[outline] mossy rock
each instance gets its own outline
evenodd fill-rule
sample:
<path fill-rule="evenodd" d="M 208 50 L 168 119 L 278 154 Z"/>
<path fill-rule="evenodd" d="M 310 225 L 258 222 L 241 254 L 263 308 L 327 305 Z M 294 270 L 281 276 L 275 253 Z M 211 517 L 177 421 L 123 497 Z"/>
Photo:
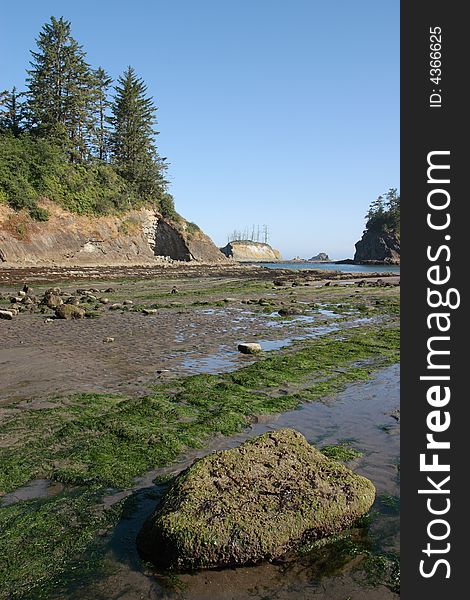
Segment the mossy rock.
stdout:
<path fill-rule="evenodd" d="M 278 312 L 279 315 L 284 317 L 287 316 L 293 316 L 302 315 L 304 314 L 304 310 L 298 307 L 282 307 Z"/>
<path fill-rule="evenodd" d="M 69 320 L 74 319 L 84 318 L 86 313 L 84 309 L 74 305 L 70 304 L 63 304 L 55 310 L 55 314 L 57 318 Z"/>
<path fill-rule="evenodd" d="M 367 479 L 354 473 L 343 465 L 326 457 L 310 445 L 300 433 L 288 428 L 264 434 L 247 442 L 235 449 L 214 453 L 196 461 L 177 477 L 152 516 L 147 520 L 139 534 L 137 541 L 141 556 L 161 567 L 181 570 L 249 564 L 278 557 L 297 546 L 335 533 L 349 526 L 370 509 L 375 497 L 375 486 Z"/>

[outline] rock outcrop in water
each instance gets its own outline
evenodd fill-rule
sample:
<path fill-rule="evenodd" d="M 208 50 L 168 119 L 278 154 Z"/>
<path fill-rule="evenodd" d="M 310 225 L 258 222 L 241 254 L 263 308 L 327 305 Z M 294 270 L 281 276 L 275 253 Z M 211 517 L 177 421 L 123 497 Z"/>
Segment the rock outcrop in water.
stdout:
<path fill-rule="evenodd" d="M 330 260 L 328 254 L 323 252 L 321 252 L 314 256 L 307 260 L 314 262 L 312 261 L 328 261 Z"/>
<path fill-rule="evenodd" d="M 223 262 L 226 258 L 207 236 L 197 226 L 182 219 L 170 220 L 150 209 L 133 210 L 121 215 L 90 217 L 67 212 L 52 202 L 46 205 L 51 217 L 45 222 L 39 222 L 30 218 L 26 212 L 16 212 L 5 205 L 0 206 L 0 261 L 6 266 L 46 264 L 73 265 L 151 264 L 156 261 L 157 257 L 182 261 Z"/>
<path fill-rule="evenodd" d="M 282 259 L 280 252 L 277 250 L 272 248 L 269 244 L 247 240 L 229 242 L 226 246 L 220 249 L 224 255 L 237 261 L 276 261 Z"/>
<path fill-rule="evenodd" d="M 160 566 L 182 569 L 250 564 L 266 559 L 278 557 L 299 544 L 333 534 L 349 526 L 359 517 L 368 511 L 375 499 L 375 488 L 369 480 L 354 473 L 343 465 L 328 458 L 311 446 L 300 433 L 288 428 L 264 434 L 234 449 L 214 453 L 194 462 L 192 466 L 177 477 L 153 515 L 147 520 L 138 536 L 138 546 L 142 556 Z"/>
<path fill-rule="evenodd" d="M 386 233 L 367 230 L 364 233 L 360 241 L 355 244 L 355 249 L 354 262 L 377 264 L 377 263 L 396 264 L 400 264 L 400 237 L 395 233 Z"/>

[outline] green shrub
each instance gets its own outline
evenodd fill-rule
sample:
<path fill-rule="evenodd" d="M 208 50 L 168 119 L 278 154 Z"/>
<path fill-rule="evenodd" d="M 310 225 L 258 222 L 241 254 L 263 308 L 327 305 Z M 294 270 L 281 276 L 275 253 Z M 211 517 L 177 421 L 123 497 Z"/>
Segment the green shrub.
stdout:
<path fill-rule="evenodd" d="M 41 221 L 47 220 L 48 216 L 45 211 L 37 206 L 37 200 L 42 197 L 46 197 L 59 204 L 67 210 L 80 214 L 94 214 L 101 215 L 125 212 L 150 202 L 140 196 L 135 186 L 124 179 L 114 166 L 96 161 L 85 164 L 71 163 L 62 149 L 52 140 L 42 139 L 26 133 L 16 137 L 7 132 L 0 132 L 0 201 L 7 202 L 14 210 L 28 209 L 32 217 Z M 156 195 L 152 202 L 167 218 L 177 218 L 171 194 Z"/>
<path fill-rule="evenodd" d="M 38 206 L 35 206 L 29 209 L 29 213 L 30 217 L 38 221 L 43 222 L 48 221 L 49 217 L 49 212 L 45 209 Z"/>
<path fill-rule="evenodd" d="M 164 193 L 161 197 L 159 203 L 159 208 L 161 213 L 164 218 L 174 219 L 178 219 L 179 216 L 175 209 L 173 197 L 168 193 Z"/>

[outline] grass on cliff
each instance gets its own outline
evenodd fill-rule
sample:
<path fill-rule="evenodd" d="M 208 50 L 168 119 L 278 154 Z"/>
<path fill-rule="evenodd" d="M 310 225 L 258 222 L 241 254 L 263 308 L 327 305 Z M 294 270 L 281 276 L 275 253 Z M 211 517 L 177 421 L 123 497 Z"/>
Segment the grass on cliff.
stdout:
<path fill-rule="evenodd" d="M 350 383 L 367 379 L 375 369 L 398 362 L 399 330 L 395 327 L 368 326 L 323 337 L 265 358 L 235 372 L 221 375 L 196 375 L 156 387 L 154 393 L 140 399 L 106 394 L 84 394 L 55 400 L 56 407 L 38 410 L 8 407 L 0 429 L 2 439 L 0 489 L 4 493 L 18 488 L 33 479 L 43 477 L 63 482 L 75 487 L 55 498 L 20 503 L 0 509 L 0 554 L 7 557 L 0 567 L 0 598 L 47 597 L 47 590 L 60 579 L 60 574 L 75 568 L 78 558 L 89 556 L 99 531 L 109 526 L 108 514 L 97 511 L 97 498 L 107 487 L 120 488 L 132 485 L 134 478 L 152 468 L 170 464 L 187 448 L 202 446 L 214 434 L 230 435 L 244 428 L 255 414 L 283 412 L 306 400 L 314 400 L 342 389 Z M 288 382 L 293 392 L 284 396 L 278 390 Z"/>

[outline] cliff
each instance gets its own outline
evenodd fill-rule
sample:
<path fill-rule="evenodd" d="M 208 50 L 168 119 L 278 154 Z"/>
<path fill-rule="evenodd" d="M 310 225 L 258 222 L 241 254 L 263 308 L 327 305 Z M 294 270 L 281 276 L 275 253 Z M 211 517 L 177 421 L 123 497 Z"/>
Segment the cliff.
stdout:
<path fill-rule="evenodd" d="M 51 217 L 48 221 L 40 222 L 31 219 L 26 211 L 16 212 L 6 205 L 0 205 L 0 264 L 6 266 L 52 264 L 63 265 L 94 265 L 149 264 L 163 258 L 184 261 L 221 262 L 227 259 L 207 236 L 195 225 L 184 220 L 169 220 L 153 210 L 145 208 L 130 211 L 121 215 L 93 217 L 79 215 L 65 211 L 55 203 L 43 201 Z"/>
<path fill-rule="evenodd" d="M 272 248 L 269 244 L 247 240 L 229 242 L 226 246 L 220 249 L 223 254 L 228 257 L 238 261 L 262 261 L 279 260 L 282 258 L 280 252 L 277 250 Z"/>
<path fill-rule="evenodd" d="M 400 264 L 400 236 L 396 233 L 388 233 L 366 230 L 361 239 L 355 245 L 356 250 L 354 257 L 355 262 L 367 263 L 368 262 L 375 263 Z"/>

